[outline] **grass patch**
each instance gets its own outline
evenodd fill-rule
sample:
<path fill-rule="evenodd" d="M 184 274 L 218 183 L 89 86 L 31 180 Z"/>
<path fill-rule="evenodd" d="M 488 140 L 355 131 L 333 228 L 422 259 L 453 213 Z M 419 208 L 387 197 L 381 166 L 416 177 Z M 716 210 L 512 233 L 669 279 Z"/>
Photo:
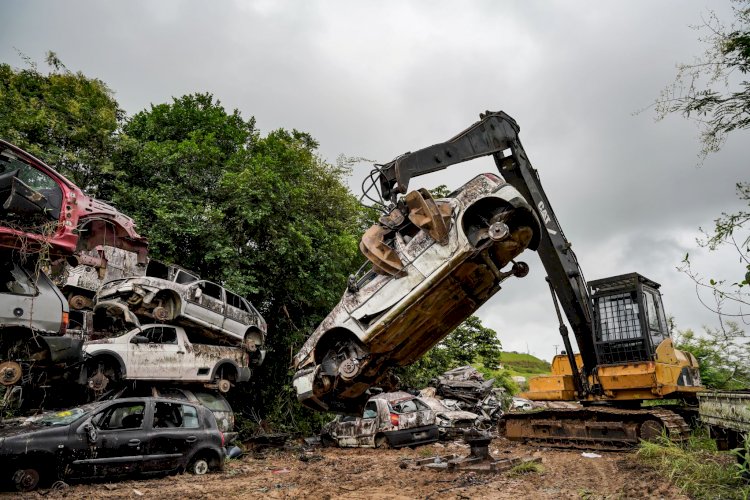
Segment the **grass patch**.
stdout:
<path fill-rule="evenodd" d="M 517 465 L 510 469 L 509 474 L 512 476 L 518 476 L 533 473 L 538 473 L 540 474 L 544 472 L 544 466 L 537 462 L 532 461 L 528 461 Z"/>
<path fill-rule="evenodd" d="M 750 486 L 742 478 L 736 463 L 736 454 L 729 452 L 717 452 L 715 442 L 703 434 L 695 433 L 685 444 L 676 444 L 664 438 L 654 442 L 642 442 L 636 452 L 637 458 L 640 462 L 656 469 L 692 498 L 703 499 L 750 499 Z"/>
<path fill-rule="evenodd" d="M 500 362 L 506 370 L 510 371 L 513 376 L 518 375 L 528 377 L 538 375 L 550 374 L 551 366 L 549 363 L 529 354 L 513 352 L 502 352 L 500 358 Z"/>

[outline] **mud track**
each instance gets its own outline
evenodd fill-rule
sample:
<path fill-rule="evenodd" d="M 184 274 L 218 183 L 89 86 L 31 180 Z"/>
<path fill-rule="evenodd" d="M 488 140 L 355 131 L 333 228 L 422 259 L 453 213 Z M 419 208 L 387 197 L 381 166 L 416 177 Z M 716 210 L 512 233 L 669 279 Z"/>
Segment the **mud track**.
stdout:
<path fill-rule="evenodd" d="M 580 451 L 541 449 L 495 439 L 489 448 L 497 458 L 532 456 L 542 457 L 543 471 L 517 475 L 506 472 L 492 475 L 461 472 L 420 471 L 399 468 L 402 459 L 417 459 L 433 455 L 454 453 L 468 454 L 468 447 L 456 443 L 424 446 L 416 449 L 388 450 L 360 449 L 316 449 L 305 451 L 301 448 L 271 450 L 261 453 L 250 453 L 241 459 L 228 462 L 224 472 L 202 476 L 180 475 L 157 479 L 131 480 L 109 483 L 73 485 L 64 491 L 46 491 L 43 498 L 157 498 L 161 500 L 193 498 L 280 498 L 405 499 L 409 498 L 454 499 L 462 498 L 499 499 L 533 498 L 546 499 L 585 498 L 589 499 L 656 498 L 680 499 L 686 497 L 655 472 L 638 464 L 631 453 L 601 452 L 602 458 L 583 458 Z"/>

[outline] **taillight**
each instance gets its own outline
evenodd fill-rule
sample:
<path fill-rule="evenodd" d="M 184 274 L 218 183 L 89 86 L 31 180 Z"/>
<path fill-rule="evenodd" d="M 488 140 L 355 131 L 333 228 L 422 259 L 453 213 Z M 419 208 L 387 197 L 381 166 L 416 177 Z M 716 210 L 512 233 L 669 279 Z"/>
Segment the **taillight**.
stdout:
<path fill-rule="evenodd" d="M 399 423 L 399 418 L 398 414 L 394 413 L 390 413 L 390 421 L 393 426 L 398 427 Z"/>
<path fill-rule="evenodd" d="M 224 447 L 225 445 L 225 437 L 223 433 L 224 432 L 219 431 L 221 438 L 221 446 Z"/>
<path fill-rule="evenodd" d="M 69 313 L 67 312 L 63 312 L 62 316 L 62 320 L 60 330 L 60 334 L 63 335 L 66 333 L 69 321 Z"/>

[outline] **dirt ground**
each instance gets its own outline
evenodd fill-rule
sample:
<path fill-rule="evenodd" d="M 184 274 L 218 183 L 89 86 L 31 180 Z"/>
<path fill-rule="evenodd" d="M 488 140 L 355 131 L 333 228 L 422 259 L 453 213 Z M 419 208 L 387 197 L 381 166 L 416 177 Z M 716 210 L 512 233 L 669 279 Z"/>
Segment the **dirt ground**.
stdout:
<path fill-rule="evenodd" d="M 493 456 L 500 458 L 533 456 L 542 458 L 543 471 L 518 475 L 507 472 L 497 474 L 419 470 L 398 466 L 406 459 L 415 460 L 435 455 L 468 454 L 468 446 L 457 443 L 428 445 L 414 449 L 385 450 L 363 449 L 304 449 L 300 446 L 252 453 L 228 462 L 224 471 L 203 476 L 181 475 L 157 479 L 131 480 L 109 483 L 73 485 L 64 490 L 39 492 L 26 498 L 41 494 L 45 498 L 156 498 L 162 499 L 231 498 L 409 499 L 413 498 L 448 499 L 512 499 L 523 498 L 546 499 L 582 498 L 589 499 L 658 498 L 677 499 L 686 497 L 655 472 L 638 464 L 632 454 L 600 452 L 602 458 L 584 458 L 579 451 L 540 449 L 496 439 L 489 445 Z"/>

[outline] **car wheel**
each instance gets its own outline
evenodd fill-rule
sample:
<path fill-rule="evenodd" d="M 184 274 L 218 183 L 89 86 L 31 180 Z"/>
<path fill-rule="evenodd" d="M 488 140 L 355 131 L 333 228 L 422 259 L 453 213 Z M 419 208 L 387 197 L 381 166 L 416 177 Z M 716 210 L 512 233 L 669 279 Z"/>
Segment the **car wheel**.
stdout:
<path fill-rule="evenodd" d="M 209 466 L 208 461 L 204 458 L 201 457 L 194 459 L 191 463 L 188 468 L 189 472 L 196 475 L 202 475 L 206 474 L 209 470 Z"/>
<path fill-rule="evenodd" d="M 24 492 L 34 491 L 41 483 L 41 476 L 40 471 L 32 467 L 23 467 L 25 468 L 20 468 L 15 471 L 12 477 L 13 482 L 17 491 Z"/>
<path fill-rule="evenodd" d="M 377 436 L 375 440 L 375 447 L 379 449 L 388 449 L 391 447 L 387 437 L 380 435 L 382 436 Z"/>

